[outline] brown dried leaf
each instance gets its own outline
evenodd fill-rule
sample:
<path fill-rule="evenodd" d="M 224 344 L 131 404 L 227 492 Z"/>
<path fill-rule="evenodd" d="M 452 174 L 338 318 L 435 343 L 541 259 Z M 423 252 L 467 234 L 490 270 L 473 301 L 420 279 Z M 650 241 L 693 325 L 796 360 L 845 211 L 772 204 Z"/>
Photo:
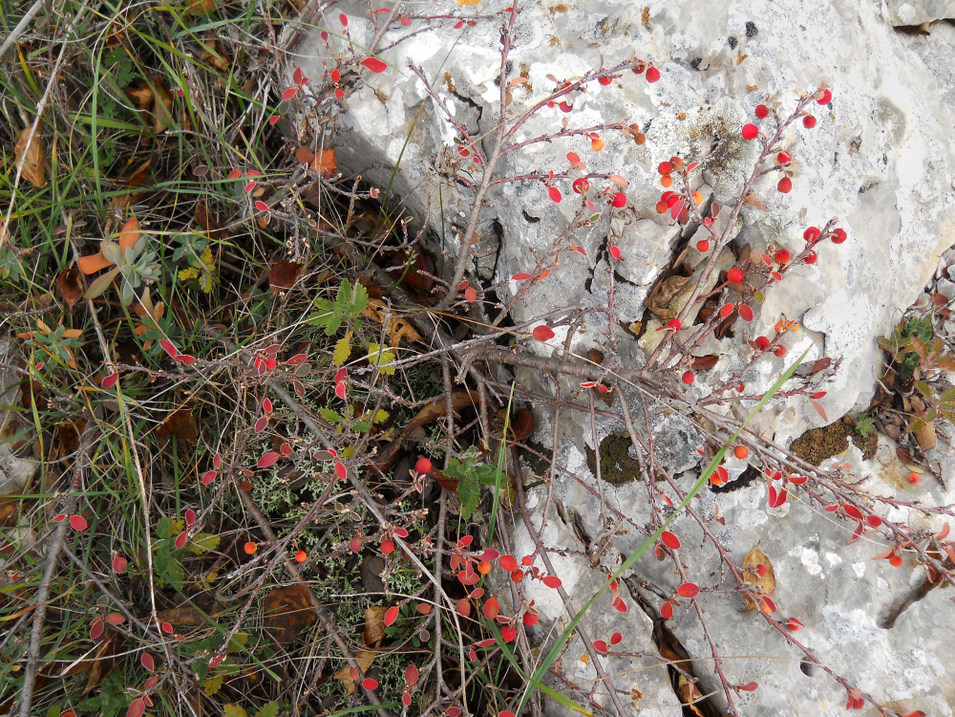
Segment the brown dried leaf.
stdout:
<path fill-rule="evenodd" d="M 304 585 L 293 585 L 288 587 L 275 589 L 268 592 L 263 600 L 264 626 L 274 641 L 280 645 L 288 645 L 318 620 L 315 608 L 316 600 L 310 589 Z"/>
<path fill-rule="evenodd" d="M 209 622 L 202 612 L 196 608 L 189 606 L 183 606 L 165 610 L 157 613 L 158 622 L 168 622 L 173 625 L 177 631 L 183 628 L 196 628 L 205 626 Z"/>
<path fill-rule="evenodd" d="M 310 164 L 315 158 L 315 154 L 308 146 L 301 146 L 296 149 L 295 155 L 298 161 L 304 164 Z"/>
<path fill-rule="evenodd" d="M 351 674 L 351 667 L 347 664 L 334 675 L 334 679 L 342 683 L 347 695 L 354 694 L 356 687 L 356 683 Z M 355 655 L 355 660 L 363 673 L 367 673 L 378 653 L 371 651 L 361 651 Z"/>
<path fill-rule="evenodd" d="M 915 424 L 916 427 L 914 429 L 910 427 L 920 448 L 923 453 L 930 450 L 936 446 L 937 440 L 937 436 L 933 422 L 926 422 L 923 420 L 918 420 Z"/>
<path fill-rule="evenodd" d="M 269 274 L 269 283 L 270 289 L 274 292 L 286 291 L 292 288 L 296 282 L 303 265 L 294 262 L 280 261 L 272 265 Z"/>
<path fill-rule="evenodd" d="M 194 416 L 191 409 L 187 407 L 178 409 L 169 414 L 156 429 L 156 436 L 159 438 L 168 438 L 175 437 L 188 442 L 194 442 L 197 438 L 198 434 Z"/>
<path fill-rule="evenodd" d="M 329 177 L 333 175 L 337 172 L 337 163 L 334 149 L 321 149 L 316 152 L 309 166 L 312 170 L 317 172 L 321 177 Z"/>
<path fill-rule="evenodd" d="M 196 221 L 204 233 L 207 234 L 210 238 L 220 240 L 225 238 L 227 234 L 222 228 L 215 215 L 210 210 L 207 202 L 204 198 L 197 203 L 195 211 L 195 217 Z"/>
<path fill-rule="evenodd" d="M 719 358 L 717 355 L 710 354 L 712 355 L 696 356 L 692 357 L 690 364 L 691 369 L 696 370 L 710 370 L 718 362 Z"/>
<path fill-rule="evenodd" d="M 70 267 L 59 274 L 57 278 L 57 288 L 61 296 L 71 310 L 77 301 L 82 297 L 84 290 L 80 281 L 80 273 L 76 267 Z"/>
<path fill-rule="evenodd" d="M 744 202 L 745 205 L 752 206 L 763 211 L 768 212 L 769 210 L 768 208 L 757 200 L 752 193 L 749 193 L 746 198 Z"/>
<path fill-rule="evenodd" d="M 387 608 L 384 606 L 373 606 L 365 609 L 365 623 L 363 633 L 363 639 L 366 646 L 372 648 L 378 648 L 380 645 L 385 634 L 385 627 L 384 618 Z"/>
<path fill-rule="evenodd" d="M 758 544 L 747 553 L 743 561 L 744 579 L 745 583 L 755 588 L 758 593 L 767 597 L 771 597 L 775 591 L 776 585 L 775 573 L 771 562 L 767 556 L 761 551 Z M 759 607 L 759 603 L 748 593 L 743 592 L 743 596 L 749 610 Z M 764 566 L 764 572 L 761 576 L 758 571 L 760 565 Z"/>
<path fill-rule="evenodd" d="M 23 162 L 21 176 L 36 187 L 41 188 L 46 186 L 44 158 L 44 149 L 39 127 L 34 131 L 32 126 L 24 129 L 17 136 L 14 152 L 17 163 Z"/>

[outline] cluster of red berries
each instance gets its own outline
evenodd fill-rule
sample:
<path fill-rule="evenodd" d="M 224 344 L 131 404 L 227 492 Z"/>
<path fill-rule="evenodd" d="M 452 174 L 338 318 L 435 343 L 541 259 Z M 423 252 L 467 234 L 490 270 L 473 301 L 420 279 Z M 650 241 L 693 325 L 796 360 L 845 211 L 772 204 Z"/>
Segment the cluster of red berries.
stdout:
<path fill-rule="evenodd" d="M 755 124 L 749 123 L 742 126 L 741 135 L 744 140 L 750 141 L 759 138 L 759 127 Z M 832 92 L 824 87 L 815 94 L 816 102 L 820 105 L 828 105 L 832 99 Z M 802 123 L 805 128 L 812 129 L 817 125 L 817 118 L 803 110 L 798 114 L 802 116 Z M 792 188 L 792 182 L 790 176 L 783 176 L 777 184 L 777 190 L 782 193 L 789 193 Z M 782 151 L 777 154 L 776 158 L 778 165 L 782 168 L 788 167 L 792 160 L 792 155 L 788 152 Z M 756 106 L 754 113 L 757 118 L 761 120 L 767 118 L 771 112 L 770 108 L 763 104 Z M 773 112 L 777 125 L 781 124 L 777 115 Z"/>

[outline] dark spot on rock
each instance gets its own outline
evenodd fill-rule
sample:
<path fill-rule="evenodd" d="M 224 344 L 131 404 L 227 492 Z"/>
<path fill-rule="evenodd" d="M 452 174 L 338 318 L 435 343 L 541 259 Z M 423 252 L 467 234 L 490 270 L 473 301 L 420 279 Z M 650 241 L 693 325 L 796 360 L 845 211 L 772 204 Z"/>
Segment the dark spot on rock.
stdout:
<path fill-rule="evenodd" d="M 729 36 L 728 39 L 728 45 L 729 45 L 731 49 L 736 49 L 738 42 L 737 38 L 734 36 Z"/>
<path fill-rule="evenodd" d="M 745 27 L 745 33 L 747 38 L 751 38 L 756 36 L 758 34 L 758 30 L 754 22 L 750 21 L 747 21 Z"/>
<path fill-rule="evenodd" d="M 692 59 L 690 63 L 691 67 L 695 70 L 699 70 L 702 62 L 702 57 L 697 57 Z"/>
<path fill-rule="evenodd" d="M 607 437 L 600 443 L 600 458 L 601 478 L 606 482 L 616 487 L 639 479 L 641 474 L 639 462 L 628 453 L 632 443 L 628 436 L 618 436 L 612 435 Z M 596 452 L 588 446 L 586 447 L 588 466 L 596 476 Z"/>

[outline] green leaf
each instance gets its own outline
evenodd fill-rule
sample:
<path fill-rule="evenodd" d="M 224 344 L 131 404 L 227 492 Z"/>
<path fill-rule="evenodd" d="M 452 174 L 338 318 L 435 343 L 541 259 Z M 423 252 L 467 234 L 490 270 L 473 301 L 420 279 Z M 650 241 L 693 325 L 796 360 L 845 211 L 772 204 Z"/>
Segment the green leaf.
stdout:
<path fill-rule="evenodd" d="M 235 633 L 232 637 L 226 651 L 229 653 L 239 652 L 248 644 L 249 634 L 241 631 Z"/>
<path fill-rule="evenodd" d="M 465 520 L 469 520 L 477 509 L 481 496 L 480 483 L 468 475 L 458 479 L 457 489 L 457 493 L 461 508 L 461 517 Z"/>
<path fill-rule="evenodd" d="M 356 318 L 367 308 L 368 302 L 368 293 L 364 286 L 359 282 L 352 283 L 345 279 L 339 287 L 336 299 L 336 303 L 341 313 L 352 318 Z"/>
<path fill-rule="evenodd" d="M 203 688 L 207 696 L 213 696 L 220 690 L 223 684 L 225 675 L 221 674 L 217 674 L 203 681 Z"/>
<path fill-rule="evenodd" d="M 119 266 L 127 263 L 124 259 L 122 252 L 118 244 L 115 242 L 107 240 L 102 240 L 100 250 L 106 260 L 115 265 Z"/>
<path fill-rule="evenodd" d="M 268 703 L 261 708 L 257 714 L 257 717 L 277 717 L 278 713 L 278 703 L 274 701 Z"/>
<path fill-rule="evenodd" d="M 337 306 L 333 303 L 321 298 L 316 298 L 314 305 L 315 310 L 308 318 L 307 323 L 314 326 L 324 327 L 326 336 L 332 336 L 337 332 L 342 322 L 343 317 L 339 311 Z"/>
<path fill-rule="evenodd" d="M 234 704 L 225 704 L 223 710 L 223 717 L 248 717 L 247 713 L 241 706 Z"/>
<path fill-rule="evenodd" d="M 118 267 L 112 269 L 105 274 L 99 277 L 92 283 L 84 294 L 84 298 L 91 299 L 99 297 L 108 289 L 112 282 L 121 271 Z"/>
<path fill-rule="evenodd" d="M 353 331 L 348 331 L 345 336 L 337 341 L 333 353 L 333 364 L 337 366 L 342 366 L 349 357 L 351 353 L 351 340 L 353 336 Z"/>
<path fill-rule="evenodd" d="M 213 551 L 220 543 L 220 536 L 204 533 L 199 533 L 193 538 L 188 546 L 189 550 L 195 554 L 200 555 L 205 552 Z"/>

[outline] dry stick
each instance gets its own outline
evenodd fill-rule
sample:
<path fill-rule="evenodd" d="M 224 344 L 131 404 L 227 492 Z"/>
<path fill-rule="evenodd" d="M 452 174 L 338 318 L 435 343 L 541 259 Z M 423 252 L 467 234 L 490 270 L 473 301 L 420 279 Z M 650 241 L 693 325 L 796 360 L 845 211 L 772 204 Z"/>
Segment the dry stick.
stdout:
<path fill-rule="evenodd" d="M 19 706 L 19 717 L 29 717 L 31 711 L 34 688 L 39 666 L 42 634 L 53 577 L 56 569 L 59 557 L 64 548 L 69 521 L 65 519 L 59 523 L 53 537 L 53 541 L 47 554 L 44 572 L 38 587 L 30 641 L 27 657 Z M 75 508 L 78 496 L 74 495 L 81 490 L 84 475 L 89 463 L 89 453 L 95 431 L 91 428 L 92 420 L 88 420 L 77 450 L 70 490 L 73 494 L 65 500 L 64 510 L 71 512 Z"/>
<path fill-rule="evenodd" d="M 21 19 L 17 25 L 0 46 L 0 59 L 4 55 L 7 50 L 13 45 L 22 34 L 44 4 L 44 0 L 36 0 L 33 5 Z"/>
<path fill-rule="evenodd" d="M 463 646 L 463 633 L 455 607 L 455 601 L 446 593 L 439 580 L 415 554 L 403 539 L 396 535 L 392 539 L 399 546 L 409 559 L 439 590 L 441 597 L 448 606 L 459 637 L 459 661 L 463 681 L 466 670 L 466 664 Z M 327 437 L 322 429 L 305 409 L 283 388 L 275 383 L 271 383 L 270 388 L 299 418 L 310 430 L 326 449 L 334 449 L 334 445 Z M 354 471 L 346 471 L 348 480 L 362 501 L 383 528 L 392 523 L 382 513 L 374 499 L 358 479 Z"/>

